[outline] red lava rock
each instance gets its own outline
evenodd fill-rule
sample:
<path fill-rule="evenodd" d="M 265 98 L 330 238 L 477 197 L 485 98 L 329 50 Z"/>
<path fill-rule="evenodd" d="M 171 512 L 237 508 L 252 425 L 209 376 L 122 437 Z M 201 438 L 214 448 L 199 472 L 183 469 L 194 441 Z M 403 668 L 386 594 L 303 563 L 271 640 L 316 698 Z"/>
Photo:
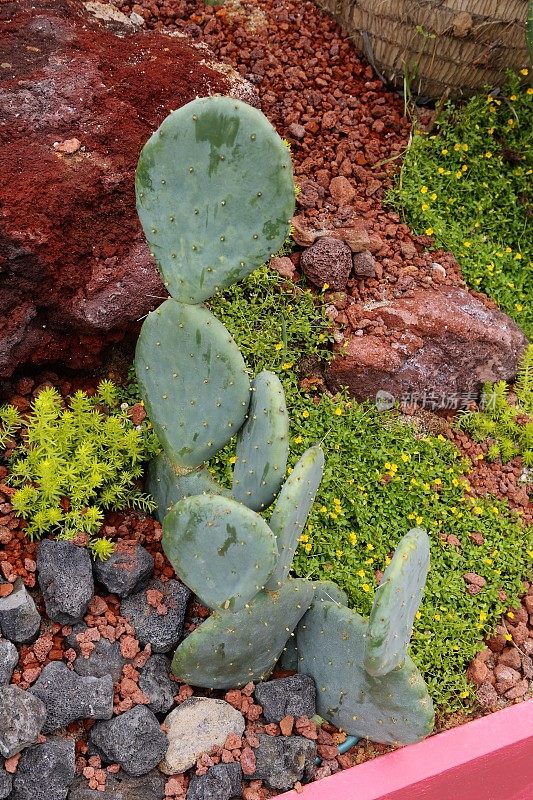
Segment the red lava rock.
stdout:
<path fill-rule="evenodd" d="M 352 256 L 353 270 L 355 277 L 360 278 L 376 278 L 376 261 L 373 255 L 367 250 L 357 253 Z"/>
<path fill-rule="evenodd" d="M 287 714 L 279 723 L 279 725 L 282 735 L 286 736 L 290 736 L 292 733 L 295 721 L 293 716 Z"/>
<path fill-rule="evenodd" d="M 296 243 L 304 247 L 309 247 L 318 239 L 319 235 L 316 231 L 310 228 L 308 224 L 302 216 L 294 216 L 292 219 L 292 237 Z"/>
<path fill-rule="evenodd" d="M 140 647 L 138 640 L 131 636 L 124 636 L 120 642 L 120 650 L 123 657 L 127 659 L 135 657 L 139 653 Z"/>
<path fill-rule="evenodd" d="M 145 420 L 147 415 L 144 406 L 140 403 L 136 403 L 128 409 L 128 415 L 135 426 L 139 425 Z"/>
<path fill-rule="evenodd" d="M 230 751 L 242 748 L 242 738 L 238 736 L 238 735 L 234 733 L 230 733 L 226 739 L 224 744 L 224 748 Z"/>
<path fill-rule="evenodd" d="M 521 659 L 519 651 L 514 647 L 505 647 L 503 651 L 498 658 L 498 665 L 507 666 L 517 670 L 521 669 Z"/>
<path fill-rule="evenodd" d="M 13 584 L 9 583 L 2 583 L 4 584 L 0 584 L 0 597 L 6 597 L 10 595 L 13 591 Z"/>
<path fill-rule="evenodd" d="M 514 643 L 519 646 L 524 644 L 528 640 L 529 636 L 529 630 L 526 624 L 521 622 L 516 626 L 512 627 L 510 630 L 511 635 Z"/>
<path fill-rule="evenodd" d="M 498 694 L 504 694 L 509 689 L 517 685 L 521 678 L 520 672 L 510 667 L 498 664 L 494 669 L 494 675 L 496 678 L 496 683 L 495 687 Z"/>
<path fill-rule="evenodd" d="M 270 736 L 279 736 L 281 732 L 280 730 L 280 726 L 276 723 L 270 723 L 264 726 L 264 732 Z"/>
<path fill-rule="evenodd" d="M 329 185 L 329 193 L 337 205 L 342 205 L 349 204 L 356 194 L 356 190 L 346 178 L 342 176 L 339 176 L 332 179 Z"/>
<path fill-rule="evenodd" d="M 244 776 L 245 775 L 251 775 L 255 773 L 256 767 L 256 760 L 255 755 L 253 751 L 250 747 L 245 747 L 242 751 L 240 757 L 240 761 Z"/>
<path fill-rule="evenodd" d="M 293 279 L 295 275 L 295 268 L 293 263 L 289 257 L 274 257 L 270 259 L 269 264 L 270 268 L 276 271 L 283 277 L 289 280 Z"/>
<path fill-rule="evenodd" d="M 21 755 L 21 753 L 17 753 L 17 754 L 5 760 L 3 766 L 6 772 L 10 774 L 15 774 Z"/>
<path fill-rule="evenodd" d="M 471 663 L 467 671 L 467 679 L 479 686 L 486 681 L 489 671 L 484 661 L 476 657 Z"/>
<path fill-rule="evenodd" d="M 295 723 L 295 727 L 298 734 L 307 738 L 311 740 L 316 740 L 318 737 L 317 726 L 305 715 L 298 718 Z"/>
<path fill-rule="evenodd" d="M 8 106 L 9 136 L 4 138 L 1 162 L 4 188 L 2 234 L 14 255 L 5 262 L 1 287 L 0 374 L 8 377 L 21 362 L 31 359 L 35 364 L 54 360 L 74 368 L 86 368 L 98 362 L 102 347 L 119 338 L 158 302 L 151 296 L 164 294 L 141 232 L 134 205 L 133 174 L 140 147 L 170 111 L 197 97 L 230 89 L 230 79 L 205 65 L 206 54 L 181 40 L 147 32 L 133 36 L 118 37 L 92 20 L 79 3 L 68 0 L 36 0 L 32 4 L 13 7 L 3 21 L 2 55 L 11 65 L 2 81 L 2 93 Z M 79 140 L 67 134 L 83 129 L 84 153 L 78 148 Z"/>
<path fill-rule="evenodd" d="M 392 347 L 389 341 L 377 336 L 354 337 L 343 344 L 343 350 L 328 367 L 325 380 L 334 392 L 345 385 L 358 400 L 376 396 L 378 391 L 385 389 L 395 398 L 413 398 L 413 402 L 431 408 L 457 408 L 465 404 L 467 397 L 475 399 L 482 384 L 487 380 L 511 379 L 515 373 L 518 360 L 525 346 L 525 338 L 519 328 L 501 312 L 489 309 L 462 289 L 446 287 L 440 290 L 417 288 L 409 298 L 404 297 L 368 313 L 369 318 L 387 315 L 387 328 L 411 337 L 410 347 L 402 352 Z M 448 367 L 450 347 L 454 353 L 454 369 L 451 377 Z"/>
<path fill-rule="evenodd" d="M 524 678 L 517 683 L 510 689 L 505 693 L 505 697 L 510 700 L 515 700 L 524 696 L 529 688 L 529 681 Z"/>
<path fill-rule="evenodd" d="M 484 683 L 477 689 L 476 694 L 478 701 L 483 708 L 490 711 L 495 710 L 498 706 L 498 695 L 494 687 L 489 682 Z"/>
<path fill-rule="evenodd" d="M 484 538 L 482 534 L 478 532 L 473 532 L 469 534 L 469 538 L 477 545 L 481 546 L 484 542 Z"/>
<path fill-rule="evenodd" d="M 303 253 L 300 261 L 301 267 L 307 277 L 317 286 L 321 288 L 326 284 L 333 290 L 343 290 L 346 286 L 352 267 L 352 255 L 349 247 L 341 241 L 328 236 L 323 236 Z"/>
<path fill-rule="evenodd" d="M 242 704 L 242 692 L 239 690 L 231 690 L 226 693 L 224 697 L 225 701 L 231 705 L 238 710 L 241 710 Z"/>
<path fill-rule="evenodd" d="M 299 140 L 303 139 L 305 135 L 305 129 L 303 126 L 296 123 L 292 123 L 288 128 L 288 134 L 293 138 Z"/>
<path fill-rule="evenodd" d="M 486 579 L 480 576 L 475 573 L 470 572 L 463 575 L 464 580 L 468 583 L 481 589 L 486 586 Z"/>

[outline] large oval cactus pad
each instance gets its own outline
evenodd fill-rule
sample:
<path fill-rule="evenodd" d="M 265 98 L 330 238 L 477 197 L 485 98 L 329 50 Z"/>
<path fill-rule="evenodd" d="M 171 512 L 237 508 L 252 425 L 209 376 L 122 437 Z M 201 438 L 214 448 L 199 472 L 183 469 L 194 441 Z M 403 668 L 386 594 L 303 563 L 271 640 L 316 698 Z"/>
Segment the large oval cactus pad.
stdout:
<path fill-rule="evenodd" d="M 269 675 L 290 635 L 312 602 L 314 585 L 304 579 L 288 580 L 277 592 L 261 592 L 243 609 L 237 612 L 217 611 L 184 640 L 176 650 L 172 664 L 172 672 L 182 680 L 194 686 L 223 689 L 245 686 L 248 682 L 263 680 Z"/>
<path fill-rule="evenodd" d="M 197 594 L 201 601 L 211 608 L 225 608 L 234 611 L 239 610 L 263 588 L 277 561 L 278 553 L 275 537 L 265 521 L 256 513 L 232 499 L 210 494 L 186 497 L 174 505 L 164 519 L 162 546 L 178 577 Z"/>
<path fill-rule="evenodd" d="M 146 236 L 168 290 L 178 300 L 189 303 L 199 303 L 211 296 L 219 289 L 231 285 L 265 262 L 280 248 L 289 232 L 290 220 L 294 211 L 294 191 L 290 153 L 262 112 L 242 102 L 228 97 L 210 97 L 195 100 L 169 115 L 144 146 L 139 159 L 136 175 L 137 210 Z"/>
<path fill-rule="evenodd" d="M 288 442 L 289 421 L 283 388 L 279 379 L 274 373 L 263 371 L 257 375 L 252 384 L 252 390 L 247 419 L 238 434 L 236 449 L 237 460 L 234 469 L 232 490 L 235 498 L 250 508 L 259 511 L 269 507 L 280 487 L 285 473 L 289 447 Z"/>
<path fill-rule="evenodd" d="M 403 663 L 411 636 L 415 615 L 422 598 L 430 560 L 430 542 L 426 531 L 420 528 L 415 528 L 406 534 L 400 542 L 390 563 L 387 567 L 375 595 L 369 622 L 365 661 L 365 669 L 373 676 L 385 675 Z"/>
<path fill-rule="evenodd" d="M 283 582 L 289 574 L 299 538 L 304 528 L 318 488 L 322 477 L 324 465 L 324 454 L 320 446 L 316 445 L 307 450 L 300 458 L 284 484 L 277 499 L 269 524 L 277 539 L 280 556 L 277 566 L 268 583 L 268 588 L 275 589 L 277 585 Z"/>
<path fill-rule="evenodd" d="M 313 677 L 317 688 L 317 710 L 319 715 L 351 735 L 368 738 L 373 741 L 394 744 L 404 744 L 416 742 L 431 732 L 434 720 L 433 705 L 423 678 L 408 655 L 402 666 L 381 677 L 371 677 L 363 667 L 368 624 L 359 614 L 335 603 L 315 603 L 297 628 L 298 671 Z"/>
<path fill-rule="evenodd" d="M 172 506 L 180 500 L 191 495 L 210 494 L 229 496 L 230 492 L 218 484 L 206 468 L 200 468 L 186 474 L 182 474 L 174 469 L 163 451 L 149 462 L 145 483 L 145 489 L 153 498 L 158 506 L 154 514 L 161 523 Z"/>
<path fill-rule="evenodd" d="M 226 328 L 204 307 L 187 305 L 168 299 L 145 319 L 137 344 L 135 359 L 135 368 L 140 391 L 156 433 L 172 465 L 188 468 L 195 468 L 210 458 L 237 433 L 246 416 L 250 397 L 249 380 L 241 353 Z"/>

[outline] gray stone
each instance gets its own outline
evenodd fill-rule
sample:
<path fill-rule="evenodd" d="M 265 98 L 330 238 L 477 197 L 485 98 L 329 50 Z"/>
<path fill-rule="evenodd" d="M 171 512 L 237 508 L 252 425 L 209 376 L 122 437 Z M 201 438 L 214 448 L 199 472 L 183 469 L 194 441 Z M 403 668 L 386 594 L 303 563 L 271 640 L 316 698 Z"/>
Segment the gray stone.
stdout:
<path fill-rule="evenodd" d="M 43 702 L 29 692 L 25 691 L 14 685 L 0 687 L 0 757 L 9 758 L 37 741 L 46 719 L 46 707 Z"/>
<path fill-rule="evenodd" d="M 45 704 L 47 712 L 46 721 L 43 728 L 44 733 L 55 731 L 78 719 L 110 719 L 113 712 L 113 682 L 109 673 L 100 678 L 92 677 L 83 677 L 71 670 L 62 662 L 55 661 L 47 664 L 43 669 L 40 676 L 30 690 L 37 697 Z"/>
<path fill-rule="evenodd" d="M 138 777 L 129 776 L 122 770 L 115 775 L 107 774 L 106 788 L 103 792 L 90 789 L 85 779 L 81 778 L 76 781 L 69 794 L 68 800 L 164 800 L 165 794 L 165 777 L 155 768 L 146 775 Z"/>
<path fill-rule="evenodd" d="M 42 540 L 39 545 L 37 555 L 38 582 L 44 599 L 47 615 L 51 620 L 64 624 L 73 624 L 81 620 L 85 614 L 94 592 L 94 586 L 91 561 L 88 551 L 84 548 L 67 541 Z"/>
<path fill-rule="evenodd" d="M 139 591 L 146 587 L 153 574 L 154 566 L 154 560 L 150 553 L 139 544 L 129 547 L 120 544 L 113 554 L 106 561 L 94 561 L 93 568 L 95 579 L 110 592 L 115 594 L 122 598 Z"/>
<path fill-rule="evenodd" d="M 332 290 L 344 290 L 352 269 L 352 253 L 348 245 L 338 239 L 328 236 L 324 236 L 319 239 L 301 254 L 300 265 L 306 276 L 311 282 L 320 287 L 327 283 Z"/>
<path fill-rule="evenodd" d="M 72 633 L 66 639 L 66 644 L 77 652 L 77 657 L 73 663 L 74 671 L 81 676 L 103 677 L 105 675 L 111 675 L 114 684 L 122 678 L 122 667 L 128 662 L 122 657 L 119 642 L 113 642 L 103 637 L 97 641 L 90 655 L 86 657 L 82 655 L 80 644 L 76 638 L 77 634 L 85 632 L 88 628 L 83 622 L 73 627 Z"/>
<path fill-rule="evenodd" d="M 297 781 L 309 781 L 313 776 L 315 767 L 316 743 L 301 736 L 274 737 L 263 734 L 259 736 L 260 742 L 259 747 L 255 750 L 256 762 L 256 771 L 249 779 L 254 780 L 263 780 L 270 788 L 280 791 L 289 791 Z"/>
<path fill-rule="evenodd" d="M 150 644 L 154 653 L 167 652 L 174 648 L 182 638 L 185 615 L 188 600 L 191 594 L 190 590 L 178 581 L 172 580 L 164 582 L 155 579 L 149 583 L 148 588 L 158 590 L 163 594 L 162 604 L 166 606 L 167 610 L 166 614 L 159 614 L 157 609 L 148 604 L 146 590 L 134 594 L 124 599 L 121 604 L 121 615 L 128 619 L 135 629 L 136 635 L 142 645 Z"/>
<path fill-rule="evenodd" d="M 27 749 L 22 754 L 13 781 L 13 790 L 10 800 L 66 800 L 69 788 L 75 778 L 75 744 L 73 739 L 53 737 L 41 744 L 35 745 Z"/>
<path fill-rule="evenodd" d="M 129 775 L 140 776 L 149 772 L 157 766 L 164 756 L 168 747 L 167 737 L 162 730 L 156 717 L 149 709 L 141 705 L 133 708 L 107 722 L 99 722 L 91 729 L 90 741 L 109 761 L 118 763 Z"/>
<path fill-rule="evenodd" d="M 296 718 L 304 715 L 310 718 L 316 714 L 316 688 L 313 679 L 306 675 L 297 675 L 257 684 L 255 692 L 256 701 L 263 707 L 263 714 L 268 723 L 278 722 L 286 716 L 290 715 Z"/>
<path fill-rule="evenodd" d="M 187 800 L 232 800 L 232 798 L 241 797 L 243 788 L 242 781 L 242 769 L 239 762 L 225 764 L 221 763 L 210 768 L 205 776 L 192 776 L 187 793 Z"/>
<path fill-rule="evenodd" d="M 354 276 L 358 278 L 376 278 L 376 260 L 370 251 L 366 250 L 359 253 L 354 253 L 352 257 Z"/>
<path fill-rule="evenodd" d="M 155 714 L 166 713 L 171 709 L 174 704 L 174 696 L 177 692 L 178 687 L 170 678 L 170 662 L 168 658 L 162 654 L 155 654 L 149 658 L 144 668 L 141 670 L 139 680 L 139 687 L 150 699 L 148 706 Z"/>
<path fill-rule="evenodd" d="M 12 643 L 6 639 L 0 639 L 0 687 L 9 684 L 15 667 L 18 662 L 18 651 Z"/>
<path fill-rule="evenodd" d="M 0 630 L 4 637 L 15 643 L 29 643 L 37 638 L 41 622 L 41 618 L 33 600 L 20 578 L 16 578 L 12 593 L 6 597 L 0 599 Z"/>
<path fill-rule="evenodd" d="M 12 786 L 12 777 L 3 767 L 3 761 L 4 760 L 0 759 L 0 800 L 5 800 L 11 792 Z"/>
<path fill-rule="evenodd" d="M 182 773 L 194 765 L 198 756 L 211 750 L 213 746 L 223 746 L 228 735 L 232 732 L 242 737 L 245 727 L 245 722 L 241 713 L 222 700 L 194 697 L 187 700 L 171 712 L 165 719 L 169 743 L 168 750 L 160 767 L 163 772 L 170 775 Z"/>

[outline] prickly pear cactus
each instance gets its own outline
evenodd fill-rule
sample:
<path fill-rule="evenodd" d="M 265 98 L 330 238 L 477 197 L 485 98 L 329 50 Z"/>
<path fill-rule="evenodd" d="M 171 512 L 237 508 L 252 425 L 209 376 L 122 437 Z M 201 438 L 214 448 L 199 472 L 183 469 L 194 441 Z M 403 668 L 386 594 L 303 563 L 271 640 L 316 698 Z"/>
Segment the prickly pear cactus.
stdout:
<path fill-rule="evenodd" d="M 276 536 L 280 555 L 276 568 L 269 581 L 268 587 L 274 589 L 285 580 L 289 573 L 300 535 L 304 528 L 323 474 L 324 456 L 322 449 L 318 445 L 308 449 L 301 457 L 283 486 L 270 519 L 270 526 Z"/>
<path fill-rule="evenodd" d="M 433 706 L 424 681 L 411 659 L 407 655 L 402 667 L 398 667 L 384 676 L 372 677 L 365 670 L 364 661 L 369 624 L 357 613 L 335 603 L 324 602 L 313 605 L 297 628 L 298 671 L 314 678 L 317 688 L 317 710 L 320 715 L 349 734 L 389 744 L 405 744 L 419 741 L 431 732 L 434 720 Z"/>
<path fill-rule="evenodd" d="M 172 465 L 190 470 L 210 458 L 236 434 L 245 419 L 250 398 L 249 379 L 241 353 L 226 328 L 205 307 L 185 305 L 169 299 L 147 317 L 142 327 L 136 349 L 135 367 L 140 390 L 155 431 Z"/>
<path fill-rule="evenodd" d="M 206 468 L 200 468 L 185 475 L 176 473 L 165 453 L 162 452 L 149 463 L 145 484 L 146 491 L 151 495 L 157 504 L 156 515 L 158 520 L 162 523 L 167 513 L 174 504 L 186 497 L 204 494 L 210 494 L 226 496 L 230 495 L 229 491 L 217 483 L 210 473 Z"/>
<path fill-rule="evenodd" d="M 242 102 L 228 97 L 209 97 L 195 100 L 169 115 L 144 146 L 139 159 L 136 175 L 137 210 L 147 239 L 169 292 L 174 298 L 186 303 L 199 303 L 213 295 L 216 291 L 238 281 L 266 261 L 280 248 L 288 234 L 290 221 L 294 211 L 293 175 L 290 154 L 277 133 L 262 113 Z"/>
<path fill-rule="evenodd" d="M 162 546 L 177 575 L 200 599 L 204 604 L 212 608 L 222 608 L 236 611 L 240 609 L 262 590 L 277 561 L 278 552 L 274 535 L 262 517 L 234 500 L 219 496 L 206 494 L 183 499 L 174 506 L 164 519 Z"/>
<path fill-rule="evenodd" d="M 263 371 L 257 375 L 252 384 L 252 390 L 247 419 L 238 434 L 236 449 L 237 458 L 234 470 L 232 490 L 235 498 L 250 508 L 259 511 L 268 507 L 279 490 L 285 473 L 288 454 L 288 440 L 289 422 L 284 393 L 280 380 L 274 373 Z"/>
<path fill-rule="evenodd" d="M 251 681 L 263 680 L 270 674 L 286 642 L 313 600 L 313 585 L 306 580 L 294 579 L 283 584 L 277 592 L 261 592 L 239 612 L 217 611 L 182 642 L 174 654 L 172 670 L 177 677 L 195 686 L 224 689 L 242 686 Z"/>
<path fill-rule="evenodd" d="M 376 592 L 369 622 L 364 665 L 368 673 L 374 676 L 385 675 L 403 663 L 405 659 L 415 616 L 423 595 L 430 559 L 430 543 L 426 531 L 420 528 L 415 528 L 406 534 L 400 542 Z"/>

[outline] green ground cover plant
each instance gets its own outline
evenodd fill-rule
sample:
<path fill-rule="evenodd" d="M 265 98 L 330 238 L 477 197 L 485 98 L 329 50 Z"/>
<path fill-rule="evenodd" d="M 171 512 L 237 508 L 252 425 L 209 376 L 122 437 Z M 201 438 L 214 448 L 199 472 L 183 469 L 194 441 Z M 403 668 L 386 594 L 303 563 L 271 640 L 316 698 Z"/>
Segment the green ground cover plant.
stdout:
<path fill-rule="evenodd" d="M 455 447 L 445 437 L 421 434 L 401 421 L 397 411 L 381 413 L 371 404 L 361 405 L 346 397 L 315 396 L 298 389 L 301 363 L 330 359 L 328 324 L 311 293 L 297 286 L 288 288 L 279 276 L 262 268 L 209 304 L 234 337 L 253 372 L 267 368 L 279 375 L 284 387 L 290 419 L 291 466 L 311 444 L 321 443 L 326 453 L 326 468 L 308 524 L 302 536 L 294 564 L 296 575 L 313 579 L 328 578 L 347 591 L 351 605 L 364 615 L 369 613 L 377 584 L 375 572 L 384 570 L 400 538 L 414 525 L 428 529 L 432 543 L 432 560 L 425 594 L 417 617 L 411 645 L 412 656 L 424 675 L 438 710 L 442 713 L 468 708 L 474 696 L 464 674 L 470 660 L 483 645 L 483 638 L 499 621 L 501 614 L 518 599 L 533 558 L 533 536 L 504 502 L 491 498 L 473 498 L 468 481 L 469 462 L 461 458 Z M 231 444 L 210 463 L 219 481 L 230 485 L 234 449 Z M 467 592 L 463 575 L 474 571 L 488 581 L 484 590 L 474 597 Z M 471 537 L 474 532 L 483 535 L 483 545 L 477 545 Z M 447 543 L 446 536 L 456 536 L 461 546 Z M 502 588 L 508 599 L 499 598 Z"/>
<path fill-rule="evenodd" d="M 388 199 L 416 233 L 432 236 L 436 247 L 451 251 L 455 255 L 468 285 L 487 294 L 520 325 L 530 338 L 533 333 L 533 238 L 531 228 L 531 185 L 533 173 L 533 129 L 531 122 L 533 111 L 533 88 L 523 85 L 529 71 L 525 68 L 520 75 L 510 75 L 504 88 L 473 97 L 461 108 L 448 103 L 436 119 L 436 133 L 417 131 L 403 161 L 396 187 L 389 192 Z"/>
<path fill-rule="evenodd" d="M 458 428 L 467 432 L 476 442 L 488 442 L 487 459 L 493 461 L 500 459 L 504 464 L 518 455 L 522 456 L 524 466 L 533 468 L 533 345 L 529 345 L 522 358 L 516 381 L 513 387 L 513 397 L 511 402 L 509 385 L 504 381 L 485 385 L 482 397 L 482 405 L 479 411 L 460 413 L 455 421 Z"/>
<path fill-rule="evenodd" d="M 148 422 L 136 427 L 120 404 L 120 391 L 112 382 L 101 381 L 93 397 L 80 390 L 64 403 L 58 391 L 52 387 L 46 387 L 35 397 L 29 415 L 25 418 L 11 405 L 0 407 L 0 447 L 5 447 L 19 429 L 22 441 L 9 458 L 9 482 L 16 490 L 11 500 L 15 514 L 27 521 L 26 534 L 32 539 L 50 533 L 59 539 L 71 539 L 81 532 L 89 535 L 88 545 L 96 557 L 105 558 L 111 554 L 114 546 L 110 540 L 98 536 L 106 510 L 132 508 L 149 511 L 155 508 L 153 501 L 139 490 L 136 482 L 143 476 L 143 464 L 159 451 L 159 446 Z"/>

